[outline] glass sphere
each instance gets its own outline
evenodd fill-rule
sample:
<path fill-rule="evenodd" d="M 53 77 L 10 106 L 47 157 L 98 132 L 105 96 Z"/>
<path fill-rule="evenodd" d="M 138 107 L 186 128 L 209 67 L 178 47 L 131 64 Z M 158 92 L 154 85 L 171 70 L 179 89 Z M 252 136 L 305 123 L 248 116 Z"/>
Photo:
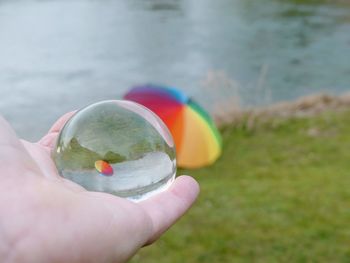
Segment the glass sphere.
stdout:
<path fill-rule="evenodd" d="M 86 107 L 76 113 L 65 125 L 60 133 L 52 156 L 60 175 L 81 185 L 88 190 L 106 192 L 133 200 L 141 200 L 168 187 L 174 181 L 176 170 L 175 147 L 170 133 L 162 121 L 152 112 L 140 104 L 128 101 L 113 100 L 99 102 Z"/>

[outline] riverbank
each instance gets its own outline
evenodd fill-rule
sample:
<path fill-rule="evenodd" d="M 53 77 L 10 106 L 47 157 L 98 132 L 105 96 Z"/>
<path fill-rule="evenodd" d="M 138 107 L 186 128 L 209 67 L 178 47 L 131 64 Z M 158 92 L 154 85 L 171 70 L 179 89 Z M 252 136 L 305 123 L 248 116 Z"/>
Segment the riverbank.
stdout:
<path fill-rule="evenodd" d="M 278 120 L 293 118 L 301 118 L 315 116 L 327 111 L 339 112 L 350 109 L 350 93 L 347 93 L 340 96 L 336 96 L 325 94 L 319 94 L 302 97 L 294 101 L 282 102 L 259 108 L 241 109 L 233 102 L 231 106 L 227 104 L 224 111 L 218 111 L 213 112 L 213 117 L 215 122 L 219 127 L 232 126 L 245 126 L 249 129 L 253 129 L 255 125 Z"/>
<path fill-rule="evenodd" d="M 182 171 L 178 172 L 193 175 L 201 184 L 201 193 L 198 201 L 191 211 L 159 241 L 155 245 L 143 249 L 131 262 L 135 262 L 198 262 L 350 262 L 349 212 L 350 188 L 350 111 L 348 97 L 319 96 L 318 99 L 303 99 L 297 102 L 271 106 L 267 108 L 243 113 L 241 121 L 230 119 L 230 125 L 227 121 L 222 129 L 224 146 L 223 156 L 213 166 L 195 171 Z M 254 125 L 249 126 L 249 115 L 253 120 Z M 264 116 L 263 122 L 256 116 Z"/>

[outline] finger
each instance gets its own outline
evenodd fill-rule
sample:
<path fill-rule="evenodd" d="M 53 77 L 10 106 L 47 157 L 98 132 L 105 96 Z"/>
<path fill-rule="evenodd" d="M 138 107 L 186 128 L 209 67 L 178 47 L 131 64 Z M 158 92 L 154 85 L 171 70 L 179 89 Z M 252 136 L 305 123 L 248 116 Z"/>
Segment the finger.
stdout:
<path fill-rule="evenodd" d="M 0 166 L 1 174 L 13 175 L 18 174 L 24 170 L 35 170 L 35 173 L 40 171 L 36 164 L 30 156 L 19 139 L 17 137 L 15 132 L 5 119 L 0 115 Z"/>
<path fill-rule="evenodd" d="M 72 111 L 65 114 L 56 121 L 50 129 L 48 133 L 42 138 L 38 141 L 39 144 L 47 148 L 47 150 L 51 150 L 53 148 L 56 141 L 58 135 L 60 131 L 68 120 L 76 113 L 76 111 Z"/>
<path fill-rule="evenodd" d="M 187 176 L 179 176 L 175 181 L 171 187 L 167 190 L 151 198 L 146 200 L 139 203 L 150 217 L 153 223 L 153 233 L 148 243 L 148 244 L 153 242 L 182 216 L 192 205 L 196 199 L 199 193 L 199 186 L 197 182 L 191 177 Z"/>

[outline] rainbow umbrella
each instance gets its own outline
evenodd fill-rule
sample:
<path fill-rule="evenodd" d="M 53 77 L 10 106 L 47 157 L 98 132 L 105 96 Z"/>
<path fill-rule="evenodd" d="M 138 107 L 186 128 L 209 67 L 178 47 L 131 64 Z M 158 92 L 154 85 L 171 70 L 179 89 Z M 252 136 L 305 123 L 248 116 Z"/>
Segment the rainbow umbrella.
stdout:
<path fill-rule="evenodd" d="M 220 156 L 222 149 L 221 137 L 213 121 L 206 111 L 182 92 L 174 88 L 158 86 L 149 84 L 150 85 L 136 86 L 124 95 L 124 99 L 133 101 L 143 105 L 151 110 L 159 116 L 168 127 L 174 139 L 177 155 L 177 163 L 180 167 L 187 168 L 197 168 L 212 164 Z"/>

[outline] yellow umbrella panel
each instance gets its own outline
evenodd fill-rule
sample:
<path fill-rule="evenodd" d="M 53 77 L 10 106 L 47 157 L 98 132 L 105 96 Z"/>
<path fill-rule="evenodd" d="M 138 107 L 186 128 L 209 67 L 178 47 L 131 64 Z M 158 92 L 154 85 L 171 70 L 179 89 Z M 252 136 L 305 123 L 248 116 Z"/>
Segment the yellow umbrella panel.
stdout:
<path fill-rule="evenodd" d="M 177 161 L 179 166 L 185 168 L 197 168 L 209 165 L 215 162 L 221 154 L 221 148 L 222 148 L 220 135 L 217 130 L 212 121 L 199 106 L 192 102 L 186 107 L 184 107 L 181 113 L 182 116 L 178 118 L 178 122 L 182 122 L 182 134 L 180 135 L 181 139 L 177 140 L 181 145 L 177 145 Z M 176 135 L 173 137 L 179 137 L 178 130 Z"/>

